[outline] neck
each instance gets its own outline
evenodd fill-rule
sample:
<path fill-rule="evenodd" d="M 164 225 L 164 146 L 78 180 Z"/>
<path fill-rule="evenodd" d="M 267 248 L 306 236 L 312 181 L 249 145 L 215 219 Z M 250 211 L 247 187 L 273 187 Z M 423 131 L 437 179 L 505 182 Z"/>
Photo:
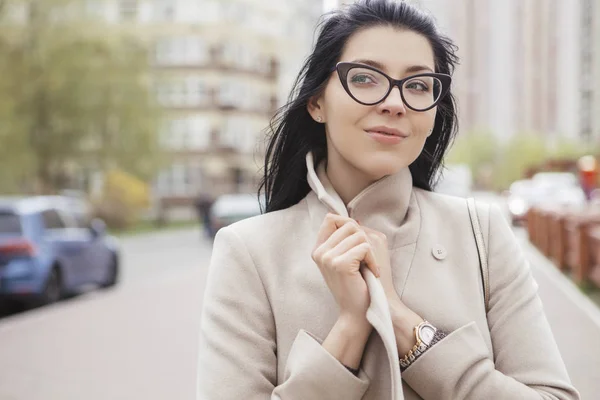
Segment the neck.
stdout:
<path fill-rule="evenodd" d="M 346 161 L 338 154 L 329 154 L 327 159 L 326 170 L 327 176 L 331 184 L 346 206 L 360 193 L 375 181 L 353 166 Z"/>

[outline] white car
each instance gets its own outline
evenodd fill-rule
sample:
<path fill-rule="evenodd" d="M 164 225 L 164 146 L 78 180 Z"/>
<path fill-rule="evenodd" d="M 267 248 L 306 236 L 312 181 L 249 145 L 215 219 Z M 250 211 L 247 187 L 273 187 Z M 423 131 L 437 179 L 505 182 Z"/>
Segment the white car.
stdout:
<path fill-rule="evenodd" d="M 507 200 L 509 212 L 511 217 L 512 224 L 517 225 L 524 222 L 527 213 L 530 207 L 536 202 L 535 197 L 534 181 L 525 179 L 513 182 L 510 187 L 509 192 L 508 200 Z"/>
<path fill-rule="evenodd" d="M 435 188 L 434 192 L 461 197 L 468 197 L 472 195 L 472 186 L 473 182 L 471 170 L 467 165 L 457 164 L 452 165 L 448 165 L 443 172 L 440 180 Z"/>
<path fill-rule="evenodd" d="M 265 203 L 263 195 L 259 200 L 256 194 L 228 194 L 219 196 L 213 204 L 210 210 L 210 214 L 209 235 L 214 238 L 218 230 L 224 227 L 244 219 L 261 214 L 261 205 L 264 210 Z"/>
<path fill-rule="evenodd" d="M 586 204 L 586 200 L 585 195 L 578 183 L 576 176 L 570 173 L 560 172 L 545 172 L 534 175 L 532 179 L 515 181 L 510 187 L 508 201 L 508 206 L 513 226 L 523 222 L 530 207 L 538 205 L 551 205 L 571 207 L 580 207 Z"/>

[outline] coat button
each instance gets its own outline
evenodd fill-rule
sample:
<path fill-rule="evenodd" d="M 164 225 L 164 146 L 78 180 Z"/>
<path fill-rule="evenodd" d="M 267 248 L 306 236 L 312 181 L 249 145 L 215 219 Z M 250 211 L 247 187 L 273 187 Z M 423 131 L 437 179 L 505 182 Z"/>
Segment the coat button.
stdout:
<path fill-rule="evenodd" d="M 441 260 L 445 259 L 447 255 L 447 251 L 446 250 L 443 246 L 438 244 L 433 247 L 432 252 L 433 255 L 436 259 Z"/>

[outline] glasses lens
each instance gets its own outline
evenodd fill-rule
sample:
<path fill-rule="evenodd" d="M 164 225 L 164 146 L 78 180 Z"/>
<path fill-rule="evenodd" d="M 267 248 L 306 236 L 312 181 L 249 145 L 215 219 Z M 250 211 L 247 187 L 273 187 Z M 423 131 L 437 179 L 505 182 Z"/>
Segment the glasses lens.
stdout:
<path fill-rule="evenodd" d="M 418 110 L 424 110 L 430 107 L 438 101 L 441 95 L 443 87 L 441 82 L 438 78 L 427 76 L 419 76 L 405 82 L 402 88 L 404 99 L 409 107 Z"/>
<path fill-rule="evenodd" d="M 389 80 L 382 74 L 372 70 L 358 67 L 349 70 L 347 76 L 347 85 L 351 95 L 361 102 L 368 104 L 373 104 L 379 102 L 387 93 L 389 89 Z"/>

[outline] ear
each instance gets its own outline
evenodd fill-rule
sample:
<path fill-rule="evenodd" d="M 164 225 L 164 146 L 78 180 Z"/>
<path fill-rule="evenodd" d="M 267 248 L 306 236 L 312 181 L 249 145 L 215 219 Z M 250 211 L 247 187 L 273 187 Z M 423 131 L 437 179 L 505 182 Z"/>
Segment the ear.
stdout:
<path fill-rule="evenodd" d="M 323 104 L 322 95 L 311 97 L 307 104 L 307 110 L 313 119 L 318 122 L 325 122 L 325 112 Z"/>

